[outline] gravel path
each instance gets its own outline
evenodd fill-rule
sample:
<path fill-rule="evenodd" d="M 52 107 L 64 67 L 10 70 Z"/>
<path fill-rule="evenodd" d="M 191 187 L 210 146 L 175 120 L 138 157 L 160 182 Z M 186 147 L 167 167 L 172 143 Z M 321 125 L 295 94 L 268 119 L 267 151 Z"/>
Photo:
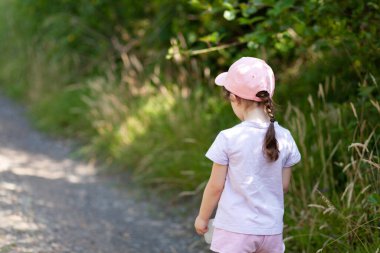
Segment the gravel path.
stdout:
<path fill-rule="evenodd" d="M 193 232 L 191 218 L 170 217 L 156 205 L 146 202 L 137 197 L 136 190 L 130 191 L 125 188 L 121 189 L 114 186 L 109 178 L 96 175 L 96 168 L 92 165 L 70 158 L 75 146 L 71 141 L 52 138 L 38 132 L 31 127 L 26 118 L 25 110 L 0 94 L 0 253 L 21 252 L 89 252 L 125 253 L 160 252 L 165 253 L 208 252 L 202 240 Z"/>

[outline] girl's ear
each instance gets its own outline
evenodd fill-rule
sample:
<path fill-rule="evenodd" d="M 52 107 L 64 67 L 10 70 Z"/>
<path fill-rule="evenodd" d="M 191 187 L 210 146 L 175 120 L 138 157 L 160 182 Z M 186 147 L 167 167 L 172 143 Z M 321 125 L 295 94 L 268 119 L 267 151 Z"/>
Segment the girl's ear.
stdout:
<path fill-rule="evenodd" d="M 231 93 L 230 94 L 229 98 L 231 102 L 238 102 L 237 96 Z"/>

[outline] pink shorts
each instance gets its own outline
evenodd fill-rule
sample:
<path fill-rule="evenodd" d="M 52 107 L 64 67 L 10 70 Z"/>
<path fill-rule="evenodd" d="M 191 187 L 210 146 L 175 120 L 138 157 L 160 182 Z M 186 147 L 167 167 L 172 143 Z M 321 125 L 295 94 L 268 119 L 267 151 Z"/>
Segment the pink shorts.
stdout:
<path fill-rule="evenodd" d="M 282 234 L 272 235 L 255 235 L 243 234 L 226 231 L 221 229 L 215 228 L 213 235 L 210 250 L 221 253 L 285 253 L 285 246 L 283 243 L 283 238 Z"/>

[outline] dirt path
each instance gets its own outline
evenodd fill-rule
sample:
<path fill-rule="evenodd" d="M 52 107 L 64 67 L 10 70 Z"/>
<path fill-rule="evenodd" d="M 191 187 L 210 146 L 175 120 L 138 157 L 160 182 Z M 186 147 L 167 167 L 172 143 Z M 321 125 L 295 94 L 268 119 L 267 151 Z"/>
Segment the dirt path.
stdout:
<path fill-rule="evenodd" d="M 0 253 L 17 252 L 66 252 L 70 253 L 89 252 L 126 253 L 159 252 L 166 253 L 207 252 L 200 238 L 196 236 L 192 230 L 192 225 L 190 221 L 176 217 L 169 217 L 152 204 L 139 201 L 133 192 L 118 189 L 112 186 L 107 179 L 97 176 L 95 168 L 91 165 L 71 159 L 70 154 L 74 147 L 71 141 L 53 139 L 34 130 L 27 121 L 23 109 L 5 97 L 0 92 Z"/>

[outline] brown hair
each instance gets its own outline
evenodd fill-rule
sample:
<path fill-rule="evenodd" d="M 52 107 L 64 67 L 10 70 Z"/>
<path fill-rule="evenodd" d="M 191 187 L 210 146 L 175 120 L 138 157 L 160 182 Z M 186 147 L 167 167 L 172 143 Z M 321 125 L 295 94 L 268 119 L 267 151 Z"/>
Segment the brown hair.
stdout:
<path fill-rule="evenodd" d="M 275 120 L 274 115 L 274 105 L 273 101 L 270 97 L 268 92 L 263 90 L 264 91 L 260 91 L 255 95 L 263 100 L 261 101 L 263 102 L 258 102 L 251 100 L 247 100 L 239 97 L 235 95 L 239 100 L 243 100 L 254 102 L 261 104 L 264 104 L 265 110 L 265 111 L 270 118 L 270 124 L 267 130 L 264 141 L 262 149 L 265 157 L 271 162 L 275 161 L 279 158 L 279 154 L 280 152 L 278 146 L 278 142 L 276 138 L 274 124 Z M 223 88 L 225 92 L 225 98 L 229 100 L 231 92 L 230 93 L 227 89 Z"/>
<path fill-rule="evenodd" d="M 266 133 L 264 142 L 263 147 L 263 151 L 265 155 L 269 161 L 275 161 L 278 159 L 279 155 L 278 142 L 275 135 L 274 122 L 275 122 L 274 113 L 274 107 L 273 102 L 269 95 L 270 94 L 266 91 L 260 91 L 255 95 L 260 98 L 264 101 L 259 103 L 264 103 L 265 109 L 267 114 L 270 118 L 270 124 Z"/>

